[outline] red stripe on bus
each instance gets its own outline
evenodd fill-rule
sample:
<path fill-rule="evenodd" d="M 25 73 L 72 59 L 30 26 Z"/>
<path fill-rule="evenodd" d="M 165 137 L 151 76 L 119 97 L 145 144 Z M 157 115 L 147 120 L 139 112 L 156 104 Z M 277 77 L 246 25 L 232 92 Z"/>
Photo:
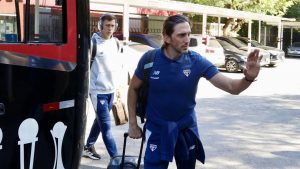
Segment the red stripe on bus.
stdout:
<path fill-rule="evenodd" d="M 59 110 L 59 102 L 53 102 L 55 103 L 51 103 L 45 104 L 43 106 L 43 112 L 47 112 L 57 110 Z"/>

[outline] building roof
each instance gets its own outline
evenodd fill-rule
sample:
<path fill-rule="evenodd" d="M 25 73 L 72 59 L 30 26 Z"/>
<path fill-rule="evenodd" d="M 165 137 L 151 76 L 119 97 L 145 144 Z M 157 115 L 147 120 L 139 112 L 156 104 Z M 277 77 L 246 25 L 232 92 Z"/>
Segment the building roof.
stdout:
<path fill-rule="evenodd" d="M 223 17 L 237 18 L 241 19 L 252 20 L 258 20 L 268 22 L 277 22 L 277 23 L 281 22 L 282 17 L 276 16 L 267 15 L 258 13 L 241 11 L 237 10 L 208 6 L 197 4 L 190 3 L 186 2 L 182 2 L 167 0 L 116 0 L 112 1 L 102 0 L 91 0 L 89 1 L 93 4 L 103 4 L 114 5 L 119 6 L 120 11 L 117 12 L 122 12 L 123 6 L 127 5 L 130 7 L 139 7 L 156 9 L 173 11 L 180 12 L 188 13 L 203 14 L 207 14 L 208 16 Z M 130 12 L 135 9 L 130 8 Z"/>

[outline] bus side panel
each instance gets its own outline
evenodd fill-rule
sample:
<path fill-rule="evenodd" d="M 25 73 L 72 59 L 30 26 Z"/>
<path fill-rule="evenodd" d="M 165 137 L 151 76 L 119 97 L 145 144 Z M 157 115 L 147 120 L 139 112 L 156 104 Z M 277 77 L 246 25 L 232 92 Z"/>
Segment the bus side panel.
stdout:
<path fill-rule="evenodd" d="M 3 77 L 0 83 L 0 102 L 5 106 L 5 110 L 0 117 L 0 127 L 3 134 L 1 143 L 2 147 L 0 151 L 0 160 L 1 168 L 8 169 L 19 168 L 23 162 L 27 169 L 30 164 L 30 159 L 34 154 L 33 163 L 34 168 L 38 168 L 49 169 L 60 163 L 66 168 L 72 168 L 72 155 L 74 152 L 74 142 L 76 139 L 76 130 L 75 115 L 74 102 L 76 91 L 76 71 L 70 72 L 64 72 L 51 70 L 30 68 L 26 67 L 6 65 L 0 65 L 0 77 Z M 64 102 L 69 102 L 68 108 L 60 108 L 52 110 L 48 105 Z M 64 133 L 60 132 L 61 136 L 55 135 L 55 127 L 60 126 L 66 128 Z M 32 120 L 38 124 L 36 129 L 33 124 L 26 125 L 26 122 Z M 24 153 L 21 152 L 22 145 L 24 148 Z M 20 159 L 22 154 L 24 155 L 24 160 Z M 37 133 L 33 132 L 37 129 Z M 23 137 L 28 137 L 27 140 Z M 62 145 L 59 145 L 61 140 Z M 57 160 L 55 165 L 55 158 Z M 35 145 L 34 149 L 31 148 Z"/>
<path fill-rule="evenodd" d="M 66 28 L 68 35 L 65 44 L 61 45 L 45 43 L 0 43 L 0 78 L 0 169 L 51 169 L 55 168 L 60 169 L 71 169 L 79 167 L 83 143 L 86 117 L 85 113 L 86 109 L 86 101 L 88 96 L 89 44 L 89 2 L 80 0 L 63 1 L 67 6 L 68 23 Z M 72 64 L 71 68 L 66 70 L 62 69 L 51 69 L 44 66 L 34 66 L 27 64 L 15 64 L 3 57 L 14 58 L 16 53 L 21 54 L 17 57 L 25 57 L 37 59 L 42 58 L 44 62 L 52 64 L 56 62 L 65 61 L 66 65 Z M 63 58 L 70 58 L 61 53 L 54 52 L 66 49 L 73 50 L 69 52 L 77 59 L 60 59 Z M 23 46 L 26 51 L 16 50 L 19 46 Z M 43 51 L 37 52 L 39 46 Z M 30 55 L 34 48 L 34 56 Z M 53 56 L 59 56 L 59 58 L 49 58 Z M 57 50 L 46 50 L 55 48 Z M 47 51 L 47 58 L 44 52 Z"/>

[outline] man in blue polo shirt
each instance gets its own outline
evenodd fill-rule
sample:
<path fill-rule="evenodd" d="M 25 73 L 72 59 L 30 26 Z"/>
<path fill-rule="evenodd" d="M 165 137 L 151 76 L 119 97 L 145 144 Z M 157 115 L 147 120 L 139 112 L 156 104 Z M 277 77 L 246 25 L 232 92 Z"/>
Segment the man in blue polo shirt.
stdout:
<path fill-rule="evenodd" d="M 149 85 L 148 100 L 146 108 L 146 147 L 144 161 L 144 169 L 166 169 L 170 161 L 175 157 L 176 163 L 178 169 L 195 169 L 196 158 L 204 164 L 205 158 L 203 147 L 198 132 L 196 114 L 194 109 L 196 104 L 195 98 L 197 91 L 198 83 L 201 77 L 205 78 L 215 86 L 231 94 L 238 94 L 250 86 L 259 73 L 260 67 L 260 63 L 259 51 L 256 50 L 249 54 L 244 73 L 245 76 L 241 79 L 232 79 L 223 75 L 213 64 L 195 52 L 188 50 L 191 30 L 189 21 L 185 16 L 179 15 L 175 15 L 167 18 L 164 23 L 162 32 L 164 43 L 161 49 L 156 49 L 152 68 L 149 77 Z M 140 60 L 129 87 L 128 94 L 129 126 L 129 136 L 132 138 L 140 138 L 142 134 L 141 128 L 137 125 L 136 110 L 136 105 L 138 90 L 142 86 L 144 66 L 149 59 L 149 53 L 146 53 Z"/>

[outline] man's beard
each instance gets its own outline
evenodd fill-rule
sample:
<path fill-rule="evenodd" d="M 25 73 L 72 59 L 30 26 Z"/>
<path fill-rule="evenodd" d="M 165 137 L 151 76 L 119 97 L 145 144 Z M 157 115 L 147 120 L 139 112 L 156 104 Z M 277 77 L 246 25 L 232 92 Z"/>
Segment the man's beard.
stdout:
<path fill-rule="evenodd" d="M 172 45 L 169 46 L 172 47 L 175 52 L 176 50 L 176 53 L 181 54 L 188 53 L 188 48 L 185 50 L 181 50 L 177 48 L 176 48 Z"/>

